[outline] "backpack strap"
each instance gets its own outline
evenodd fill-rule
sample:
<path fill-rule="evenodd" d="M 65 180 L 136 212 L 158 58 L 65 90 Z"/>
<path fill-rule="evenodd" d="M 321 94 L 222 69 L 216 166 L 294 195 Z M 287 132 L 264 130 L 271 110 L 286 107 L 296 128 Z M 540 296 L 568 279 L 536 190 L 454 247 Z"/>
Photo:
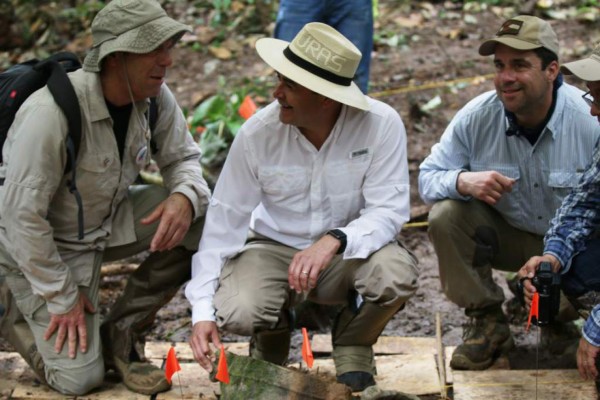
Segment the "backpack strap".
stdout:
<path fill-rule="evenodd" d="M 155 97 L 150 98 L 149 114 L 148 119 L 149 117 L 149 124 L 151 136 L 150 145 L 152 154 L 156 154 L 158 150 L 158 147 L 155 140 L 153 135 L 156 125 L 158 117 L 158 105 Z"/>
<path fill-rule="evenodd" d="M 78 207 L 78 238 L 81 240 L 84 236 L 84 226 L 82 198 L 76 186 L 76 170 L 75 165 L 81 141 L 81 114 L 78 99 L 74 89 L 64 69 L 56 60 L 48 59 L 39 64 L 37 68 L 48 68 L 52 71 L 48 80 L 47 85 L 56 102 L 63 112 L 66 117 L 68 125 L 68 131 L 66 140 L 67 156 L 67 160 L 65 172 L 71 172 L 71 178 L 67 183 L 69 190 L 75 197 Z"/>

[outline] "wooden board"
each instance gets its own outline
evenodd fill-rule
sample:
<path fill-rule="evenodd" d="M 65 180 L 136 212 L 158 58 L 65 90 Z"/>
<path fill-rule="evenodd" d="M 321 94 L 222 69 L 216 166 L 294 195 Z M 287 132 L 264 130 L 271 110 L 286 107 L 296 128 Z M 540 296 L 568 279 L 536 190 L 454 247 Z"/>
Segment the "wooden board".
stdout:
<path fill-rule="evenodd" d="M 412 354 L 408 355 L 380 356 L 375 357 L 378 374 L 375 377 L 376 382 L 379 387 L 384 390 L 390 390 L 419 395 L 439 393 L 440 389 L 438 382 L 438 372 L 434 355 L 430 354 Z M 319 358 L 314 360 L 313 368 L 308 371 L 312 374 L 325 374 L 335 377 L 335 367 L 332 359 L 323 359 Z M 293 364 L 291 367 L 306 370 L 306 365 Z"/>
<path fill-rule="evenodd" d="M 173 344 L 166 342 L 147 342 L 145 346 L 145 354 L 148 359 L 165 359 L 170 348 Z M 190 345 L 186 342 L 178 342 L 174 344 L 177 359 L 181 362 L 194 362 L 193 354 Z M 249 343 L 245 342 L 243 343 L 224 343 L 225 350 L 239 355 L 249 355 Z"/>
<path fill-rule="evenodd" d="M 375 353 L 384 355 L 395 354 L 437 354 L 435 337 L 407 337 L 381 336 L 373 347 Z M 311 344 L 313 353 L 331 353 L 332 349 L 331 338 L 330 334 L 316 334 L 312 336 Z"/>
<path fill-rule="evenodd" d="M 596 398 L 596 389 L 593 381 L 583 381 L 576 370 L 540 370 L 537 374 L 537 398 L 536 394 L 536 370 L 497 370 L 473 371 L 453 371 L 454 383 L 454 400 L 481 400 L 500 399 L 523 400 L 541 399 L 564 400 L 587 400 Z"/>

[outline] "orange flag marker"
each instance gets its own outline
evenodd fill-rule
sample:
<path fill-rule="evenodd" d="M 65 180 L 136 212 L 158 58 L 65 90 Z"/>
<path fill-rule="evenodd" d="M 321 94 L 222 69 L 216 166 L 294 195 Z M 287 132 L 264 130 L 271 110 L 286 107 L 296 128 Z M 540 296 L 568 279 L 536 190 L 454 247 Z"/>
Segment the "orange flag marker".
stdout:
<path fill-rule="evenodd" d="M 165 371 L 165 375 L 168 382 L 171 383 L 171 378 L 176 372 L 181 370 L 181 368 L 175 354 L 174 348 L 175 347 L 171 346 L 168 353 L 166 360 Z"/>
<path fill-rule="evenodd" d="M 535 292 L 533 296 L 531 304 L 530 311 L 527 324 L 526 331 L 529 331 L 529 328 L 531 323 L 532 317 L 536 317 L 536 321 L 539 320 L 539 293 Z"/>
<path fill-rule="evenodd" d="M 223 344 L 222 346 L 221 344 L 219 358 L 217 369 L 217 372 L 215 378 L 221 382 L 228 384 L 230 383 L 230 379 L 228 369 L 226 356 Z"/>
<path fill-rule="evenodd" d="M 302 356 L 305 362 L 309 368 L 312 368 L 314 359 L 311 347 L 306 328 L 302 328 L 303 339 L 302 352 Z"/>
<path fill-rule="evenodd" d="M 246 95 L 238 110 L 239 115 L 243 118 L 247 120 L 249 118 L 256 112 L 257 108 L 256 104 L 254 102 L 250 97 L 249 95 Z"/>

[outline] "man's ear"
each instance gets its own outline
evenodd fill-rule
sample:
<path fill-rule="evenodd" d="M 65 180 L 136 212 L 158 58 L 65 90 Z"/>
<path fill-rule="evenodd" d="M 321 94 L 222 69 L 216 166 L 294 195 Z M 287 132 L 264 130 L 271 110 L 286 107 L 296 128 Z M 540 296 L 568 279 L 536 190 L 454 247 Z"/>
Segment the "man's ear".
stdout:
<path fill-rule="evenodd" d="M 560 71 L 560 67 L 558 62 L 557 61 L 553 61 L 547 66 L 546 71 L 547 73 L 550 81 L 553 82 L 556 78 L 558 75 Z"/>

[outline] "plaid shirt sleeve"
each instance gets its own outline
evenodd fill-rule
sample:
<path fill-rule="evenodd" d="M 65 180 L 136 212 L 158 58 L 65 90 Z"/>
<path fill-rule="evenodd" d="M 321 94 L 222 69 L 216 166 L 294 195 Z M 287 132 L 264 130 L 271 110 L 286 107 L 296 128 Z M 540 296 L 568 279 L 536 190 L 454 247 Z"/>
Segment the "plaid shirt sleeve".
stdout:
<path fill-rule="evenodd" d="M 560 272 L 565 273 L 569 269 L 572 258 L 585 249 L 585 242 L 596 229 L 600 221 L 600 148 L 596 146 L 591 164 L 587 168 L 579 183 L 563 201 L 551 223 L 551 227 L 545 237 L 545 247 L 544 254 L 551 254 L 558 258 L 563 268 Z"/>
<path fill-rule="evenodd" d="M 600 347 L 600 305 L 596 305 L 593 309 L 586 321 L 584 325 L 582 333 L 585 339 L 591 344 L 597 347 Z"/>

